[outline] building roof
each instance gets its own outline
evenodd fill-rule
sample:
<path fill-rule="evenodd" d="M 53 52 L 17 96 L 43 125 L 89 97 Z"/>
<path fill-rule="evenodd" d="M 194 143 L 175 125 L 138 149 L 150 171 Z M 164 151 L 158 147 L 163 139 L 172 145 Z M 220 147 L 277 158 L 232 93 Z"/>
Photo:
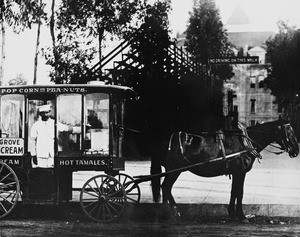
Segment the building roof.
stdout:
<path fill-rule="evenodd" d="M 267 32 L 228 32 L 228 38 L 229 42 L 233 44 L 236 48 L 240 48 L 246 46 L 244 45 L 253 46 L 265 46 L 266 44 L 266 42 L 269 38 L 274 36 L 276 34 L 273 32 L 269 31 Z"/>
<path fill-rule="evenodd" d="M 251 24 L 251 22 L 248 16 L 244 10 L 240 5 L 237 5 L 236 7 L 230 16 L 226 24 L 229 25 L 242 25 Z"/>

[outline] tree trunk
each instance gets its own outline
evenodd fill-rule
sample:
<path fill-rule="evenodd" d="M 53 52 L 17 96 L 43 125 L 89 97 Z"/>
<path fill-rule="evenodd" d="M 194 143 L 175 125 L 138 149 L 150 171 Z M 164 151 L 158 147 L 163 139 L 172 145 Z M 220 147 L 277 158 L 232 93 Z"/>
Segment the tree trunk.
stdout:
<path fill-rule="evenodd" d="M 0 71 L 0 86 L 3 85 L 4 75 L 5 56 L 5 43 L 6 37 L 5 24 L 3 20 L 1 24 L 2 41 L 1 49 L 1 53 L 2 57 L 1 55 Z"/>
<path fill-rule="evenodd" d="M 58 71 L 57 67 L 58 63 L 58 55 L 56 47 L 55 31 L 55 20 L 54 16 L 55 12 L 55 0 L 52 0 L 51 12 L 50 25 L 50 31 L 52 42 L 53 51 L 54 59 L 54 63 L 55 77 L 55 81 L 58 75 Z M 57 83 L 56 80 L 55 83 Z"/>
<path fill-rule="evenodd" d="M 99 58 L 99 77 L 101 77 L 97 80 L 101 79 L 102 75 L 102 41 L 104 33 L 104 29 L 99 23 L 98 25 L 98 42 Z"/>
<path fill-rule="evenodd" d="M 0 86 L 4 85 L 3 84 L 4 74 L 5 54 L 5 41 L 6 37 L 5 30 L 5 26 L 4 17 L 3 13 L 5 9 L 5 6 L 3 1 L 1 1 L 0 11 L 1 29 L 2 37 L 1 54 L 0 71 Z"/>
<path fill-rule="evenodd" d="M 39 17 L 38 27 L 37 32 L 36 49 L 35 51 L 34 68 L 34 73 L 33 84 L 35 85 L 37 82 L 37 75 L 38 59 L 39 51 L 40 37 L 40 33 L 41 21 L 41 17 Z M 42 0 L 40 0 L 40 6 L 42 6 Z"/>

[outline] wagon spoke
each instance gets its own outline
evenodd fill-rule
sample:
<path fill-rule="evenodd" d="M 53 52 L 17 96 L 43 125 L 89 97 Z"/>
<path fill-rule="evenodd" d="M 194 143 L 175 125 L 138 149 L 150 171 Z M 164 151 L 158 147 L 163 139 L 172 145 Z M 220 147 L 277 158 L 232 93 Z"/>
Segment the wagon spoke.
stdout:
<path fill-rule="evenodd" d="M 127 195 L 127 199 L 132 200 L 130 201 L 136 202 L 136 200 L 135 199 L 128 196 Z"/>
<path fill-rule="evenodd" d="M 109 213 L 110 219 L 113 219 L 113 216 L 108 206 L 108 203 L 103 206 L 106 208 L 108 215 Z"/>
<path fill-rule="evenodd" d="M 103 205 L 99 204 L 98 203 L 99 209 L 98 207 L 97 218 L 98 220 L 101 214 L 101 210 L 103 209 Z"/>
<path fill-rule="evenodd" d="M 2 165 L 0 169 L 0 175 L 4 167 L 4 163 L 2 163 Z"/>
<path fill-rule="evenodd" d="M 96 202 L 91 202 L 93 203 L 89 203 L 83 206 L 86 208 L 92 206 L 96 204 Z"/>
<path fill-rule="evenodd" d="M 88 185 L 90 188 L 91 189 L 96 193 L 98 193 L 97 190 L 96 191 L 94 187 L 92 187 L 89 183 Z"/>
<path fill-rule="evenodd" d="M 115 192 L 109 194 L 108 192 L 107 196 L 109 197 L 111 197 L 115 196 L 121 192 L 123 191 L 121 190 L 115 190 L 114 188 Z"/>
<path fill-rule="evenodd" d="M 99 195 L 97 192 L 95 195 L 95 192 L 87 191 L 88 190 L 83 190 L 83 192 L 91 196 L 97 197 L 97 199 Z M 97 196 L 97 194 L 98 194 L 98 195 Z"/>
<path fill-rule="evenodd" d="M 12 174 L 10 173 L 9 173 L 1 179 L 0 182 L 2 182 L 10 175 Z"/>
<path fill-rule="evenodd" d="M 7 202 L 11 204 L 12 206 L 13 204 L 13 202 L 6 198 L 1 197 L 2 199 L 1 203 L 2 202 Z"/>
<path fill-rule="evenodd" d="M 13 182 L 2 185 L 6 187 L 9 186 L 10 186 L 10 187 L 15 185 L 17 182 L 15 181 Z"/>
<path fill-rule="evenodd" d="M 118 214 L 118 210 L 110 203 L 108 201 L 107 205 L 117 214 Z"/>
<path fill-rule="evenodd" d="M 99 203 L 94 202 L 96 203 L 91 203 L 95 206 L 89 211 L 89 214 L 92 214 L 95 209 L 97 208 L 98 204 Z M 92 206 L 91 204 L 90 206 Z"/>
<path fill-rule="evenodd" d="M 99 186 L 97 182 L 96 183 L 96 179 L 94 179 L 94 182 L 98 191 L 98 193 L 101 193 L 100 187 Z"/>
<path fill-rule="evenodd" d="M 123 206 L 123 202 L 118 203 L 120 202 L 113 202 L 109 201 L 112 203 L 113 203 L 118 206 L 122 207 Z M 116 201 L 119 201 L 119 199 L 116 199 Z"/>
<path fill-rule="evenodd" d="M 4 206 L 2 203 L 3 202 L 0 202 L 0 206 L 2 209 L 2 211 L 3 209 L 6 214 L 8 211 Z"/>

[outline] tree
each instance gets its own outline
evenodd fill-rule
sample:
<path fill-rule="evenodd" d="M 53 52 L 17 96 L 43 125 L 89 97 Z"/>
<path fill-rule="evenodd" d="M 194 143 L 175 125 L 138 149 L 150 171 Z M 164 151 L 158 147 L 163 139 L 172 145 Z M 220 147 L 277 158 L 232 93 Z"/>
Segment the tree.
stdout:
<path fill-rule="evenodd" d="M 231 52 L 229 47 L 229 43 L 227 39 L 227 35 L 226 31 L 223 27 L 223 24 L 220 18 L 219 11 L 216 7 L 214 1 L 210 0 L 195 0 L 192 13 L 190 15 L 188 26 L 186 33 L 186 40 L 185 45 L 188 52 L 193 56 L 196 61 L 200 62 L 204 65 L 208 65 L 208 58 L 213 57 L 228 56 Z M 215 66 L 211 65 L 211 69 L 213 73 L 223 80 L 232 78 L 232 67 L 228 65 Z"/>
<path fill-rule="evenodd" d="M 2 56 L 0 66 L 0 85 L 2 84 L 4 71 L 3 66 L 5 59 L 5 40 L 6 26 L 12 27 L 15 33 L 18 33 L 26 28 L 31 28 L 32 24 L 38 23 L 40 16 L 45 13 L 41 9 L 39 3 L 38 5 L 38 0 L 1 0 L 0 5 L 0 21 L 1 25 L 2 41 L 1 50 Z"/>
<path fill-rule="evenodd" d="M 16 77 L 10 80 L 9 80 L 8 84 L 11 85 L 26 85 L 28 84 L 26 79 L 25 79 L 23 74 L 20 74 L 16 75 Z"/>
<path fill-rule="evenodd" d="M 294 103 L 299 95 L 300 89 L 300 80 L 299 82 L 300 74 L 300 30 L 297 31 L 295 27 L 288 26 L 285 22 L 279 20 L 278 25 L 280 32 L 266 42 L 267 46 L 267 55 L 269 60 L 271 64 L 271 68 L 268 76 L 265 80 L 266 86 L 271 89 L 273 95 L 276 96 L 277 101 L 281 106 L 286 107 L 289 103 Z"/>
<path fill-rule="evenodd" d="M 40 37 L 40 31 L 42 23 L 42 19 L 46 19 L 46 15 L 43 10 L 45 6 L 45 5 L 42 0 L 40 0 L 39 3 L 39 10 L 40 10 L 38 15 L 37 16 L 37 25 L 38 23 L 37 30 L 36 47 L 35 51 L 34 66 L 34 71 L 33 84 L 36 84 L 37 80 L 37 76 L 38 60 L 39 51 Z"/>
<path fill-rule="evenodd" d="M 166 119 L 168 119 L 172 116 L 167 116 L 170 110 L 177 107 L 171 90 L 175 87 L 171 85 L 177 83 L 177 79 L 168 72 L 166 72 L 166 62 L 164 61 L 168 55 L 168 46 L 170 45 L 168 13 L 171 7 L 170 4 L 170 0 L 166 1 L 157 1 L 153 4 L 146 4 L 145 9 L 144 22 L 134 35 L 134 43 L 131 45 L 133 54 L 139 55 L 135 59 L 142 67 L 136 71 L 127 81 L 126 85 L 132 87 L 139 97 L 139 100 L 134 102 L 135 106 L 129 116 L 133 126 L 140 126 L 140 129 L 152 131 L 160 131 L 161 132 L 174 124 L 166 123 Z M 130 68 L 128 72 L 133 72 Z M 141 114 L 136 116 L 136 112 Z"/>
<path fill-rule="evenodd" d="M 95 52 L 95 47 L 89 47 L 90 41 L 83 40 L 80 36 L 79 32 L 70 34 L 68 32 L 65 34 L 61 31 L 58 36 L 57 42 L 58 44 L 54 46 L 55 48 L 54 50 L 50 47 L 43 51 L 46 61 L 48 65 L 52 66 L 53 70 L 50 72 L 50 76 L 51 80 L 58 84 L 64 84 L 75 83 L 82 84 L 86 83 L 88 78 L 86 78 L 82 75 L 86 75 L 90 74 L 90 66 L 91 62 L 94 58 Z M 55 58 L 52 51 L 55 51 L 56 56 Z"/>
<path fill-rule="evenodd" d="M 58 64 L 60 63 L 65 64 L 56 52 L 58 45 L 62 44 L 66 37 L 65 34 L 72 35 L 79 34 L 88 41 L 87 45 L 92 46 L 91 42 L 95 43 L 93 39 L 97 39 L 99 62 L 101 66 L 103 41 L 109 34 L 114 35 L 121 35 L 130 28 L 130 22 L 140 19 L 139 14 L 144 5 L 142 0 L 85 0 L 62 0 L 59 10 L 55 13 L 57 17 L 56 22 L 56 29 L 59 31 L 56 39 L 52 34 L 54 54 L 54 58 L 53 63 Z M 54 14 L 52 14 L 50 27 L 53 24 L 53 18 Z M 102 75 L 100 70 L 99 75 L 100 77 Z M 57 76 L 61 78 L 61 75 Z"/>

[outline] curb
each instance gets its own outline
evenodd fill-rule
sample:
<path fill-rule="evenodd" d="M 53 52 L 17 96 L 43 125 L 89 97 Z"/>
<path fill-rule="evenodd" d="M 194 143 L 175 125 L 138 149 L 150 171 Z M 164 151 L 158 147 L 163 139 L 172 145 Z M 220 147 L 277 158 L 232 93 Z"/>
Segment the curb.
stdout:
<path fill-rule="evenodd" d="M 180 218 L 181 221 L 191 221 L 203 219 L 210 219 L 229 218 L 227 211 L 227 204 L 178 204 L 175 208 L 171 208 L 168 204 L 142 203 L 127 203 L 125 211 L 120 219 L 132 221 L 139 221 L 152 222 L 172 220 Z M 82 210 L 79 202 L 72 202 L 68 203 L 65 203 L 58 206 L 50 206 L 26 204 L 17 207 L 14 215 L 10 216 L 9 219 L 20 218 L 38 218 L 47 219 L 56 218 L 76 221 L 79 220 L 88 220 Z M 264 217 L 284 217 L 291 218 L 300 217 L 300 205 L 263 204 L 244 204 L 243 206 L 244 214 L 249 217 L 261 216 Z"/>
<path fill-rule="evenodd" d="M 227 204 L 177 204 L 177 210 L 170 208 L 170 206 L 166 204 L 160 204 L 142 203 L 140 204 L 128 204 L 125 212 L 124 217 L 129 219 L 136 220 L 151 220 L 166 219 L 173 218 L 174 214 L 178 211 L 181 219 L 188 220 L 217 217 L 228 217 Z M 243 207 L 244 214 L 247 216 L 255 216 L 278 217 L 300 217 L 300 205 L 292 205 L 270 204 L 244 204 Z"/>

